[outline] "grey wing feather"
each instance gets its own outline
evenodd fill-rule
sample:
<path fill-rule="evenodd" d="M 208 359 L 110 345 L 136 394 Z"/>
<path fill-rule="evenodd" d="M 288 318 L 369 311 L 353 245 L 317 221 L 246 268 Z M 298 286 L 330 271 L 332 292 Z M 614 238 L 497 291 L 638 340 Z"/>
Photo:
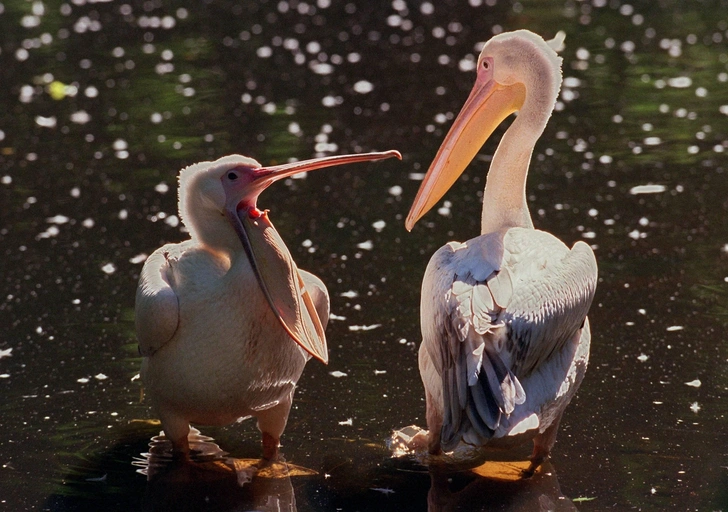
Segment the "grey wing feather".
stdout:
<path fill-rule="evenodd" d="M 449 279 L 450 286 L 436 307 L 436 322 L 441 327 L 441 362 L 443 387 L 444 415 L 441 441 L 444 450 L 453 450 L 461 440 L 478 438 L 484 443 L 497 430 L 503 416 L 508 417 L 518 405 L 525 402 L 526 395 L 520 381 L 564 346 L 582 326 L 593 297 L 596 285 L 596 263 L 592 250 L 580 241 L 570 250 L 561 244 L 544 265 L 518 264 L 518 255 L 513 257 L 499 245 L 494 246 L 503 258 L 502 266 L 491 265 L 490 272 L 484 280 L 475 279 L 487 272 L 483 261 L 476 258 L 493 246 L 493 240 L 479 238 L 460 245 L 448 245 L 436 253 L 440 269 L 447 267 L 450 273 L 431 280 L 441 285 Z M 537 239 L 547 234 L 535 231 Z M 471 262 L 477 266 L 472 273 L 469 268 Z M 544 241 L 538 239 L 535 247 Z"/>
<path fill-rule="evenodd" d="M 179 323 L 179 301 L 170 281 L 170 255 L 174 250 L 175 245 L 164 246 L 153 253 L 146 261 L 142 270 L 136 294 L 135 307 L 135 322 L 140 354 L 147 357 L 152 355 L 172 339 Z"/>

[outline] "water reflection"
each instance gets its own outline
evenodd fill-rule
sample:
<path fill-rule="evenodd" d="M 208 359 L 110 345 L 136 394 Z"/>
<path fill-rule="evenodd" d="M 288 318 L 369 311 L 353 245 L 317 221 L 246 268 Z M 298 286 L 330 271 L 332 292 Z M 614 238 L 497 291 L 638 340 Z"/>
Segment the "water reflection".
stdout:
<path fill-rule="evenodd" d="M 299 510 L 424 510 L 430 485 L 428 473 L 400 471 L 389 463 L 383 441 L 394 426 L 425 423 L 416 359 L 419 330 L 418 296 L 427 258 L 448 239 L 467 239 L 476 232 L 481 204 L 473 182 L 481 183 L 488 162 L 477 161 L 445 199 L 459 206 L 408 235 L 402 224 L 422 175 L 471 86 L 477 45 L 496 31 L 524 28 L 547 35 L 566 30 L 564 108 L 553 116 L 534 157 L 529 193 L 537 226 L 571 242 L 582 238 L 597 247 L 601 280 L 590 318 L 594 327 L 591 364 L 582 387 L 565 414 L 553 457 L 565 495 L 595 498 L 578 504 L 580 509 L 728 510 L 728 471 L 725 462 L 728 374 L 725 370 L 728 184 L 726 176 L 728 81 L 724 3 L 718 0 L 645 2 L 537 0 L 451 2 L 199 2 L 180 8 L 161 2 L 1 2 L 0 113 L 0 273 L 3 277 L 0 316 L 0 358 L 0 495 L 8 510 L 137 510 L 149 483 L 129 465 L 160 427 L 125 430 L 132 419 L 150 417 L 148 403 L 139 404 L 132 309 L 142 254 L 182 238 L 173 189 L 177 170 L 191 162 L 243 151 L 269 163 L 288 157 L 395 147 L 404 152 L 404 164 L 292 181 L 276 191 L 276 225 L 301 267 L 316 271 L 330 288 L 334 318 L 327 333 L 332 350 L 330 366 L 305 368 L 283 443 L 288 460 L 318 470 L 319 476 L 294 480 Z M 253 457 L 259 453 L 255 426 L 206 430 L 233 454 Z M 650 193 L 629 193 L 638 186 L 651 186 Z"/>
<path fill-rule="evenodd" d="M 521 473 L 528 468 L 528 461 L 520 464 L 497 462 L 491 462 L 479 467 L 471 473 L 454 475 L 431 473 L 431 485 L 428 495 L 428 512 L 472 511 L 515 512 L 569 512 L 578 510 L 572 500 L 562 495 L 554 467 L 548 462 L 544 463 L 530 479 L 521 479 Z"/>
<path fill-rule="evenodd" d="M 146 476 L 148 484 L 144 494 L 142 510 L 169 511 L 199 510 L 206 507 L 218 510 L 296 511 L 296 500 L 291 478 L 316 475 L 314 471 L 286 463 L 284 459 L 275 463 L 259 467 L 260 459 L 233 459 L 207 436 L 203 435 L 193 426 L 188 437 L 191 453 L 189 463 L 182 463 L 173 459 L 171 442 L 161 433 L 150 440 L 149 451 L 134 459 L 132 464 L 139 467 L 138 472 Z M 241 475 L 253 476 L 252 480 Z M 244 470 L 254 468 L 250 473 Z"/>

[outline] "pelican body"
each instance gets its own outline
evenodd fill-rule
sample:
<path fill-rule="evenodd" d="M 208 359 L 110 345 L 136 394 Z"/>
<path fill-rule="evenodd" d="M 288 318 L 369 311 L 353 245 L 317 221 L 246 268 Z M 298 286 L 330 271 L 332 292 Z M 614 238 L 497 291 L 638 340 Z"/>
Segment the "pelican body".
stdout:
<path fill-rule="evenodd" d="M 156 250 L 144 263 L 136 295 L 135 318 L 140 352 L 143 357 L 141 374 L 144 386 L 175 453 L 187 460 L 189 424 L 227 425 L 243 417 L 255 417 L 262 436 L 263 458 L 270 461 L 277 457 L 280 436 L 285 428 L 296 384 L 310 356 L 327 363 L 328 353 L 324 331 L 329 315 L 329 296 L 321 279 L 298 268 L 265 212 L 256 207 L 257 196 L 273 182 L 297 173 L 341 164 L 401 157 L 394 151 L 380 153 L 337 156 L 266 167 L 247 157 L 231 155 L 212 162 L 197 163 L 179 172 L 179 214 L 191 237 L 180 244 L 167 244 Z"/>
<path fill-rule="evenodd" d="M 485 460 L 487 448 L 511 448 L 532 440 L 534 446 L 528 476 L 546 459 L 553 445 L 561 416 L 583 379 L 589 358 L 590 333 L 587 315 L 597 284 L 597 265 L 592 249 L 580 240 L 570 249 L 552 234 L 535 229 L 527 206 L 526 181 L 532 151 L 552 112 L 562 82 L 561 61 L 556 52 L 564 37 L 547 42 L 527 30 L 499 34 L 486 43 L 478 59 L 476 84 L 444 140 L 421 185 L 406 222 L 408 230 L 444 195 L 495 129 L 512 112 L 519 114 L 505 133 L 493 157 L 484 190 L 481 235 L 464 243 L 450 242 L 433 255 L 427 267 L 422 285 L 421 308 L 422 343 L 419 350 L 419 367 L 426 394 L 428 431 L 412 440 L 412 448 L 427 448 L 434 463 L 442 452 L 460 451 L 466 455 L 456 463 L 475 466 Z"/>

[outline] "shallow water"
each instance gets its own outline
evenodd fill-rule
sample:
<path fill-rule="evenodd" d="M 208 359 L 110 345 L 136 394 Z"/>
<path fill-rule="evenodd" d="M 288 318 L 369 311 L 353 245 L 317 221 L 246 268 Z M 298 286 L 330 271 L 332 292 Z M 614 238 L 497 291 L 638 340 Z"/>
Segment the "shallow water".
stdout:
<path fill-rule="evenodd" d="M 68 4 L 8 1 L 0 5 L 0 227 L 2 293 L 0 313 L 0 510 L 250 510 L 271 503 L 300 510 L 422 510 L 446 506 L 471 510 L 531 510 L 552 506 L 565 510 L 728 510 L 728 347 L 725 340 L 728 315 L 728 184 L 724 176 L 728 146 L 728 5 L 725 1 L 591 2 L 472 0 L 468 3 L 356 2 L 216 2 L 177 9 L 152 1 L 129 4 L 76 0 Z M 590 317 L 593 332 L 591 365 L 579 393 L 566 412 L 550 466 L 531 482 L 504 482 L 458 474 L 449 482 L 435 481 L 412 461 L 391 460 L 384 443 L 392 428 L 425 423 L 423 394 L 416 366 L 419 285 L 429 255 L 448 240 L 464 240 L 478 233 L 481 189 L 496 136 L 442 202 L 409 234 L 402 225 L 422 175 L 471 87 L 479 44 L 497 31 L 527 28 L 550 38 L 558 28 L 567 32 L 561 101 L 535 151 L 528 187 L 534 223 L 570 244 L 582 238 L 595 247 L 601 278 Z M 260 198 L 301 268 L 315 272 L 328 284 L 335 318 L 329 325 L 330 365 L 309 364 L 300 382 L 281 450 L 289 462 L 318 474 L 266 481 L 240 490 L 229 477 L 202 479 L 180 491 L 179 475 L 148 484 L 135 465 L 159 431 L 147 402 L 141 402 L 133 318 L 134 293 L 143 258 L 161 244 L 185 238 L 176 215 L 176 173 L 184 165 L 238 151 L 266 163 L 317 155 L 394 148 L 402 151 L 405 159 L 320 173 L 274 186 Z M 260 439 L 252 421 L 224 428 L 200 428 L 234 458 L 258 456 Z"/>

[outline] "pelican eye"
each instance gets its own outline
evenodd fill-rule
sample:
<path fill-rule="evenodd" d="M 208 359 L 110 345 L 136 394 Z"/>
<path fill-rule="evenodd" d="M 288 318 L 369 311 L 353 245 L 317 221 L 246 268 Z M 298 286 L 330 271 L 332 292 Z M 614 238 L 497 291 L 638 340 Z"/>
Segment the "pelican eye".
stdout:
<path fill-rule="evenodd" d="M 237 180 L 239 176 L 238 175 L 236 172 L 230 171 L 229 173 L 228 171 L 227 178 L 232 181 L 233 181 Z"/>
<path fill-rule="evenodd" d="M 482 63 L 483 68 L 487 70 L 488 68 L 489 70 L 490 65 L 488 60 L 483 60 Z"/>

